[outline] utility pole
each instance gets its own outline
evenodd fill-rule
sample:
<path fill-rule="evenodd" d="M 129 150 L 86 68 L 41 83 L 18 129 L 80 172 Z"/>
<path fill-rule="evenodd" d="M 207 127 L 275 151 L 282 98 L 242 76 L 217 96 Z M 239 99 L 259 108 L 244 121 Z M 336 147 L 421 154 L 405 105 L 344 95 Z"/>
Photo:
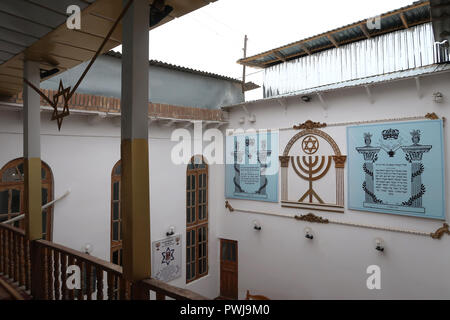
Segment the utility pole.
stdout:
<path fill-rule="evenodd" d="M 242 90 L 244 97 L 244 102 L 245 100 L 245 92 L 246 74 L 246 67 L 247 66 L 243 65 L 243 69 L 242 86 Z M 245 59 L 247 55 L 247 45 L 248 39 L 247 35 L 245 35 L 244 40 L 243 57 Z"/>

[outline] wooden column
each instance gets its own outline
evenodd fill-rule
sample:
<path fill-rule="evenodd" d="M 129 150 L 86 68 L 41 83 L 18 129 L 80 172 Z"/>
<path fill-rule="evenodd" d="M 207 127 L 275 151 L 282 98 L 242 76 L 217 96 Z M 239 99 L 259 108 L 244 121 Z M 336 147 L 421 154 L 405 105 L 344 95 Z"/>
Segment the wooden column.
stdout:
<path fill-rule="evenodd" d="M 45 276 L 44 262 L 45 254 L 43 248 L 35 241 L 30 241 L 30 250 L 31 272 L 31 294 L 34 300 L 44 300 L 46 297 L 45 287 L 45 283 L 44 274 Z"/>
<path fill-rule="evenodd" d="M 148 60 L 149 46 L 149 0 L 134 0 L 123 19 L 122 74 L 121 121 L 121 143 L 122 177 L 121 205 L 123 234 L 123 270 L 125 278 L 130 281 L 135 282 L 151 277 L 150 250 L 150 227 L 148 137 L 148 81 L 149 64 Z"/>
<path fill-rule="evenodd" d="M 41 173 L 40 144 L 40 95 L 29 86 L 24 83 L 23 92 L 23 136 L 24 158 L 24 183 L 25 213 L 26 235 L 29 240 L 42 239 L 42 218 Z M 28 79 L 33 85 L 39 88 L 40 84 L 40 71 L 38 62 L 30 61 L 24 61 L 24 78 Z"/>

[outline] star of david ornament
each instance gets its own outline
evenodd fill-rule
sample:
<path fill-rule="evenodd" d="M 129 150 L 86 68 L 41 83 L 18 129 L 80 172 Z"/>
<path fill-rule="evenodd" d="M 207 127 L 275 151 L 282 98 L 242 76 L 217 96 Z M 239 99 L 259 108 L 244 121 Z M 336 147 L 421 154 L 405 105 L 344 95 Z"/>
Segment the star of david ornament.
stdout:
<path fill-rule="evenodd" d="M 305 153 L 309 154 L 313 154 L 317 152 L 319 147 L 319 142 L 317 138 L 313 136 L 308 136 L 304 138 L 302 142 L 302 149 Z"/>
<path fill-rule="evenodd" d="M 51 120 L 57 120 L 58 130 L 62 129 L 61 128 L 62 122 L 64 117 L 68 116 L 70 114 L 68 105 L 70 97 L 70 87 L 66 88 L 65 89 L 62 83 L 61 79 L 60 81 L 57 93 L 53 96 L 53 101 L 52 106 L 54 110 L 52 115 Z M 59 102 L 60 97 L 62 97 L 63 109 L 60 113 L 57 107 Z"/>
<path fill-rule="evenodd" d="M 170 262 L 174 260 L 175 260 L 174 255 L 174 249 L 167 248 L 166 251 L 161 253 L 163 257 L 163 259 L 161 263 L 162 264 L 167 263 L 165 264 L 170 265 Z"/>

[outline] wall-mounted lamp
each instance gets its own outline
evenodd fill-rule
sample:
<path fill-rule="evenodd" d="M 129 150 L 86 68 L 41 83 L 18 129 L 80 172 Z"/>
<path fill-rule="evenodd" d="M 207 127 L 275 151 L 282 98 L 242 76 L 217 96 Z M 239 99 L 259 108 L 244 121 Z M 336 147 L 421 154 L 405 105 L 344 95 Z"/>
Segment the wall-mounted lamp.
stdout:
<path fill-rule="evenodd" d="M 436 103 L 442 103 L 444 99 L 444 97 L 442 93 L 440 92 L 434 92 L 433 95 L 433 101 Z"/>
<path fill-rule="evenodd" d="M 260 222 L 257 220 L 253 220 L 253 225 L 255 230 L 260 231 L 261 231 L 262 228 Z"/>
<path fill-rule="evenodd" d="M 383 240 L 380 238 L 376 238 L 375 241 L 375 248 L 377 251 L 384 252 L 384 247 Z"/>
<path fill-rule="evenodd" d="M 312 240 L 314 238 L 313 233 L 311 228 L 307 227 L 304 229 L 305 233 L 305 238 L 310 239 L 308 240 Z"/>
<path fill-rule="evenodd" d="M 306 103 L 311 101 L 311 97 L 306 95 L 302 95 L 304 96 L 301 96 L 301 100 L 304 102 L 306 102 Z"/>
<path fill-rule="evenodd" d="M 90 255 L 92 253 L 93 249 L 93 245 L 89 243 L 87 243 L 82 247 L 82 251 L 86 254 Z"/>
<path fill-rule="evenodd" d="M 174 226 L 170 226 L 167 232 L 166 231 L 166 236 L 171 236 L 175 234 L 175 228 Z"/>

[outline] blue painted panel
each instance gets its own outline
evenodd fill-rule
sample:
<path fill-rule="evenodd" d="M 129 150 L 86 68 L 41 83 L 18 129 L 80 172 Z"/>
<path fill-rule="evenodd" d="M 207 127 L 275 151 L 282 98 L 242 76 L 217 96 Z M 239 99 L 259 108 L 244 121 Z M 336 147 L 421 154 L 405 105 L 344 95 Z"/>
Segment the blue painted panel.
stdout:
<path fill-rule="evenodd" d="M 445 205 L 444 159 L 443 138 L 443 124 L 441 120 L 425 120 L 427 121 L 400 122 L 347 127 L 348 165 L 348 200 L 350 209 L 444 220 L 446 218 Z"/>
<path fill-rule="evenodd" d="M 250 133 L 227 136 L 226 143 L 226 176 L 225 197 L 230 198 L 274 202 L 278 202 L 278 173 L 279 169 L 278 154 L 278 141 L 279 137 L 278 132 L 269 132 Z"/>

